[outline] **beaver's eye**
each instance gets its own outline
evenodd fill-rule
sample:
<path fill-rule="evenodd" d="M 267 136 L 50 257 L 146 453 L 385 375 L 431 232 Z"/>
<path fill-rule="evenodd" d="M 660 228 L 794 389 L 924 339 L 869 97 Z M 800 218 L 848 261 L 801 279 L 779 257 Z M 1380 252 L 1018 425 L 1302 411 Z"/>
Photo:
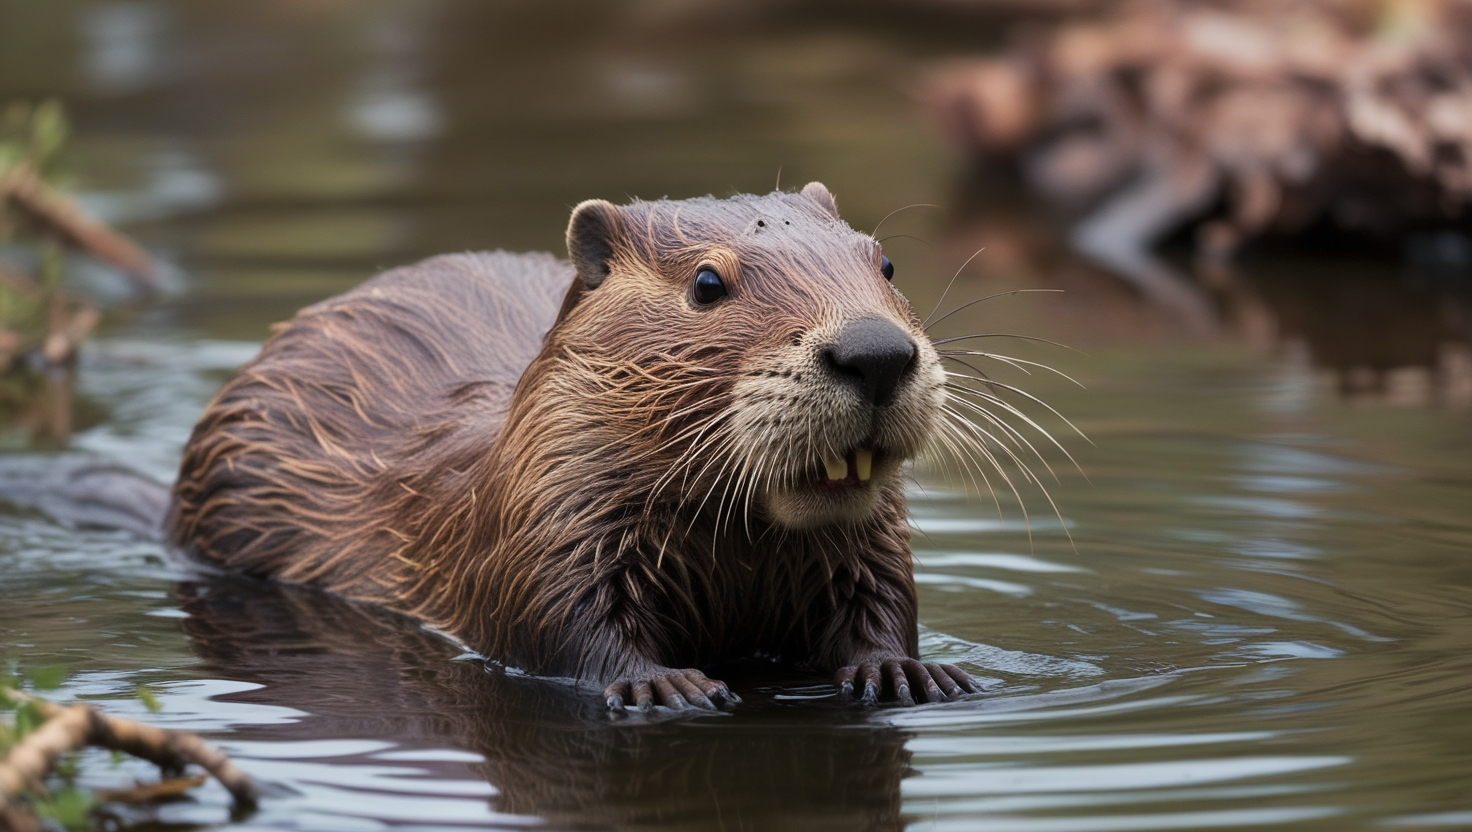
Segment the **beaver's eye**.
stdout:
<path fill-rule="evenodd" d="M 886 279 L 892 281 L 894 273 L 894 266 L 887 256 L 881 256 L 881 263 L 880 270 Z"/>
<path fill-rule="evenodd" d="M 723 297 L 727 294 L 727 288 L 719 275 L 711 269 L 700 269 L 695 278 L 693 291 L 694 299 L 701 304 L 711 304 Z"/>

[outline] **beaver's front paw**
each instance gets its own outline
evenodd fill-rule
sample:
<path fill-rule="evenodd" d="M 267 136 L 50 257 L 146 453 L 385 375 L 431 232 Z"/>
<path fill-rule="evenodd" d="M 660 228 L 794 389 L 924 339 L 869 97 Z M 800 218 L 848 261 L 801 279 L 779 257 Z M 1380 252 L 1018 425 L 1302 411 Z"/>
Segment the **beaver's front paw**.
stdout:
<path fill-rule="evenodd" d="M 609 685 L 604 693 L 608 708 L 612 711 L 622 711 L 626 704 L 630 704 L 645 712 L 651 711 L 655 705 L 663 705 L 675 710 L 692 708 L 715 710 L 722 706 L 731 707 L 742 701 L 723 682 L 710 679 L 697 669 L 657 671 L 641 678 L 619 680 Z"/>
<path fill-rule="evenodd" d="M 857 701 L 865 706 L 877 704 L 881 697 L 908 706 L 921 702 L 940 702 L 951 701 L 979 690 L 975 681 L 966 673 L 951 664 L 923 663 L 911 658 L 897 657 L 893 658 L 872 658 L 862 663 L 841 668 L 836 675 L 840 696 L 845 701 L 854 701 L 856 691 L 862 691 Z"/>

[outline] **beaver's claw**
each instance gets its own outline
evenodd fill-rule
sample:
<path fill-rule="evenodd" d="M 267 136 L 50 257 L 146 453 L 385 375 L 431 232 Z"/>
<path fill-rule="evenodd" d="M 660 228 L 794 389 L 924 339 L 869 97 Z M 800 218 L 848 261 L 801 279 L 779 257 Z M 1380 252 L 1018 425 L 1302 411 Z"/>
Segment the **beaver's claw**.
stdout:
<path fill-rule="evenodd" d="M 887 659 L 873 659 L 862 663 L 841 668 L 836 675 L 840 698 L 846 701 L 854 701 L 856 692 L 861 691 L 856 702 L 865 705 L 876 705 L 882 696 L 906 706 L 915 705 L 917 701 L 929 703 L 951 701 L 980 690 L 975 681 L 966 673 L 952 664 L 922 663 L 912 658 L 891 658 Z"/>
<path fill-rule="evenodd" d="M 722 707 L 730 707 L 740 703 L 740 698 L 730 690 L 724 682 L 710 679 L 697 669 L 659 671 L 645 678 L 619 680 L 607 686 L 604 692 L 607 706 L 611 711 L 620 712 L 629 704 L 647 713 L 658 704 L 676 710 L 693 709 L 716 710 Z"/>

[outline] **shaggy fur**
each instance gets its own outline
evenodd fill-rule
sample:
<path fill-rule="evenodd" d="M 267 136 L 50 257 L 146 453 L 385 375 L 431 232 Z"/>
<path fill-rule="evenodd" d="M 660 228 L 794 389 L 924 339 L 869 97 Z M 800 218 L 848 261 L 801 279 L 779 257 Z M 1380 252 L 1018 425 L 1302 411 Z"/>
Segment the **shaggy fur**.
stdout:
<path fill-rule="evenodd" d="M 416 615 L 491 657 L 536 673 L 603 682 L 656 678 L 664 671 L 762 654 L 824 670 L 917 655 L 916 601 L 899 467 L 928 442 L 944 399 L 945 373 L 907 302 L 879 274 L 879 245 L 842 222 L 826 189 L 815 183 L 799 193 L 578 206 L 568 233 L 573 266 L 545 254 L 467 254 L 440 257 L 385 274 L 296 315 L 213 400 L 187 446 L 168 523 L 174 541 L 205 559 L 253 574 L 314 585 Z M 867 317 L 887 318 L 915 338 L 918 358 L 892 403 L 877 408 L 851 396 L 818 358 L 845 323 Z M 875 447 L 875 480 L 849 497 L 817 498 L 822 459 L 862 445 Z M 690 280 L 703 267 L 721 274 L 730 296 L 704 307 L 691 299 Z"/>

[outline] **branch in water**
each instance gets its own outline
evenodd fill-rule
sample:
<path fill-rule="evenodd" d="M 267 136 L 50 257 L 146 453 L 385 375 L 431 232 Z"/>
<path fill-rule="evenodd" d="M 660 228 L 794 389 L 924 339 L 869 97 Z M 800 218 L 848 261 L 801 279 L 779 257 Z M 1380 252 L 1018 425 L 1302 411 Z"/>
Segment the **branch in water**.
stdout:
<path fill-rule="evenodd" d="M 31 165 L 21 162 L 0 173 L 0 205 L 8 200 L 35 219 L 53 227 L 73 244 L 96 257 L 117 267 L 129 275 L 141 290 L 152 292 L 159 288 L 154 261 L 146 252 L 119 234 L 86 216 L 75 201 L 50 189 Z"/>
<path fill-rule="evenodd" d="M 256 807 L 260 792 L 254 782 L 231 762 L 224 752 L 189 733 L 171 731 L 107 715 L 88 704 L 61 706 L 0 686 L 0 697 L 30 703 L 46 721 L 12 748 L 0 764 L 0 828 L 21 832 L 41 829 L 34 815 L 14 799 L 25 790 L 34 789 L 65 754 L 94 745 L 145 759 L 166 771 L 181 771 L 190 764 L 201 766 L 232 794 L 237 811 L 249 811 Z"/>

